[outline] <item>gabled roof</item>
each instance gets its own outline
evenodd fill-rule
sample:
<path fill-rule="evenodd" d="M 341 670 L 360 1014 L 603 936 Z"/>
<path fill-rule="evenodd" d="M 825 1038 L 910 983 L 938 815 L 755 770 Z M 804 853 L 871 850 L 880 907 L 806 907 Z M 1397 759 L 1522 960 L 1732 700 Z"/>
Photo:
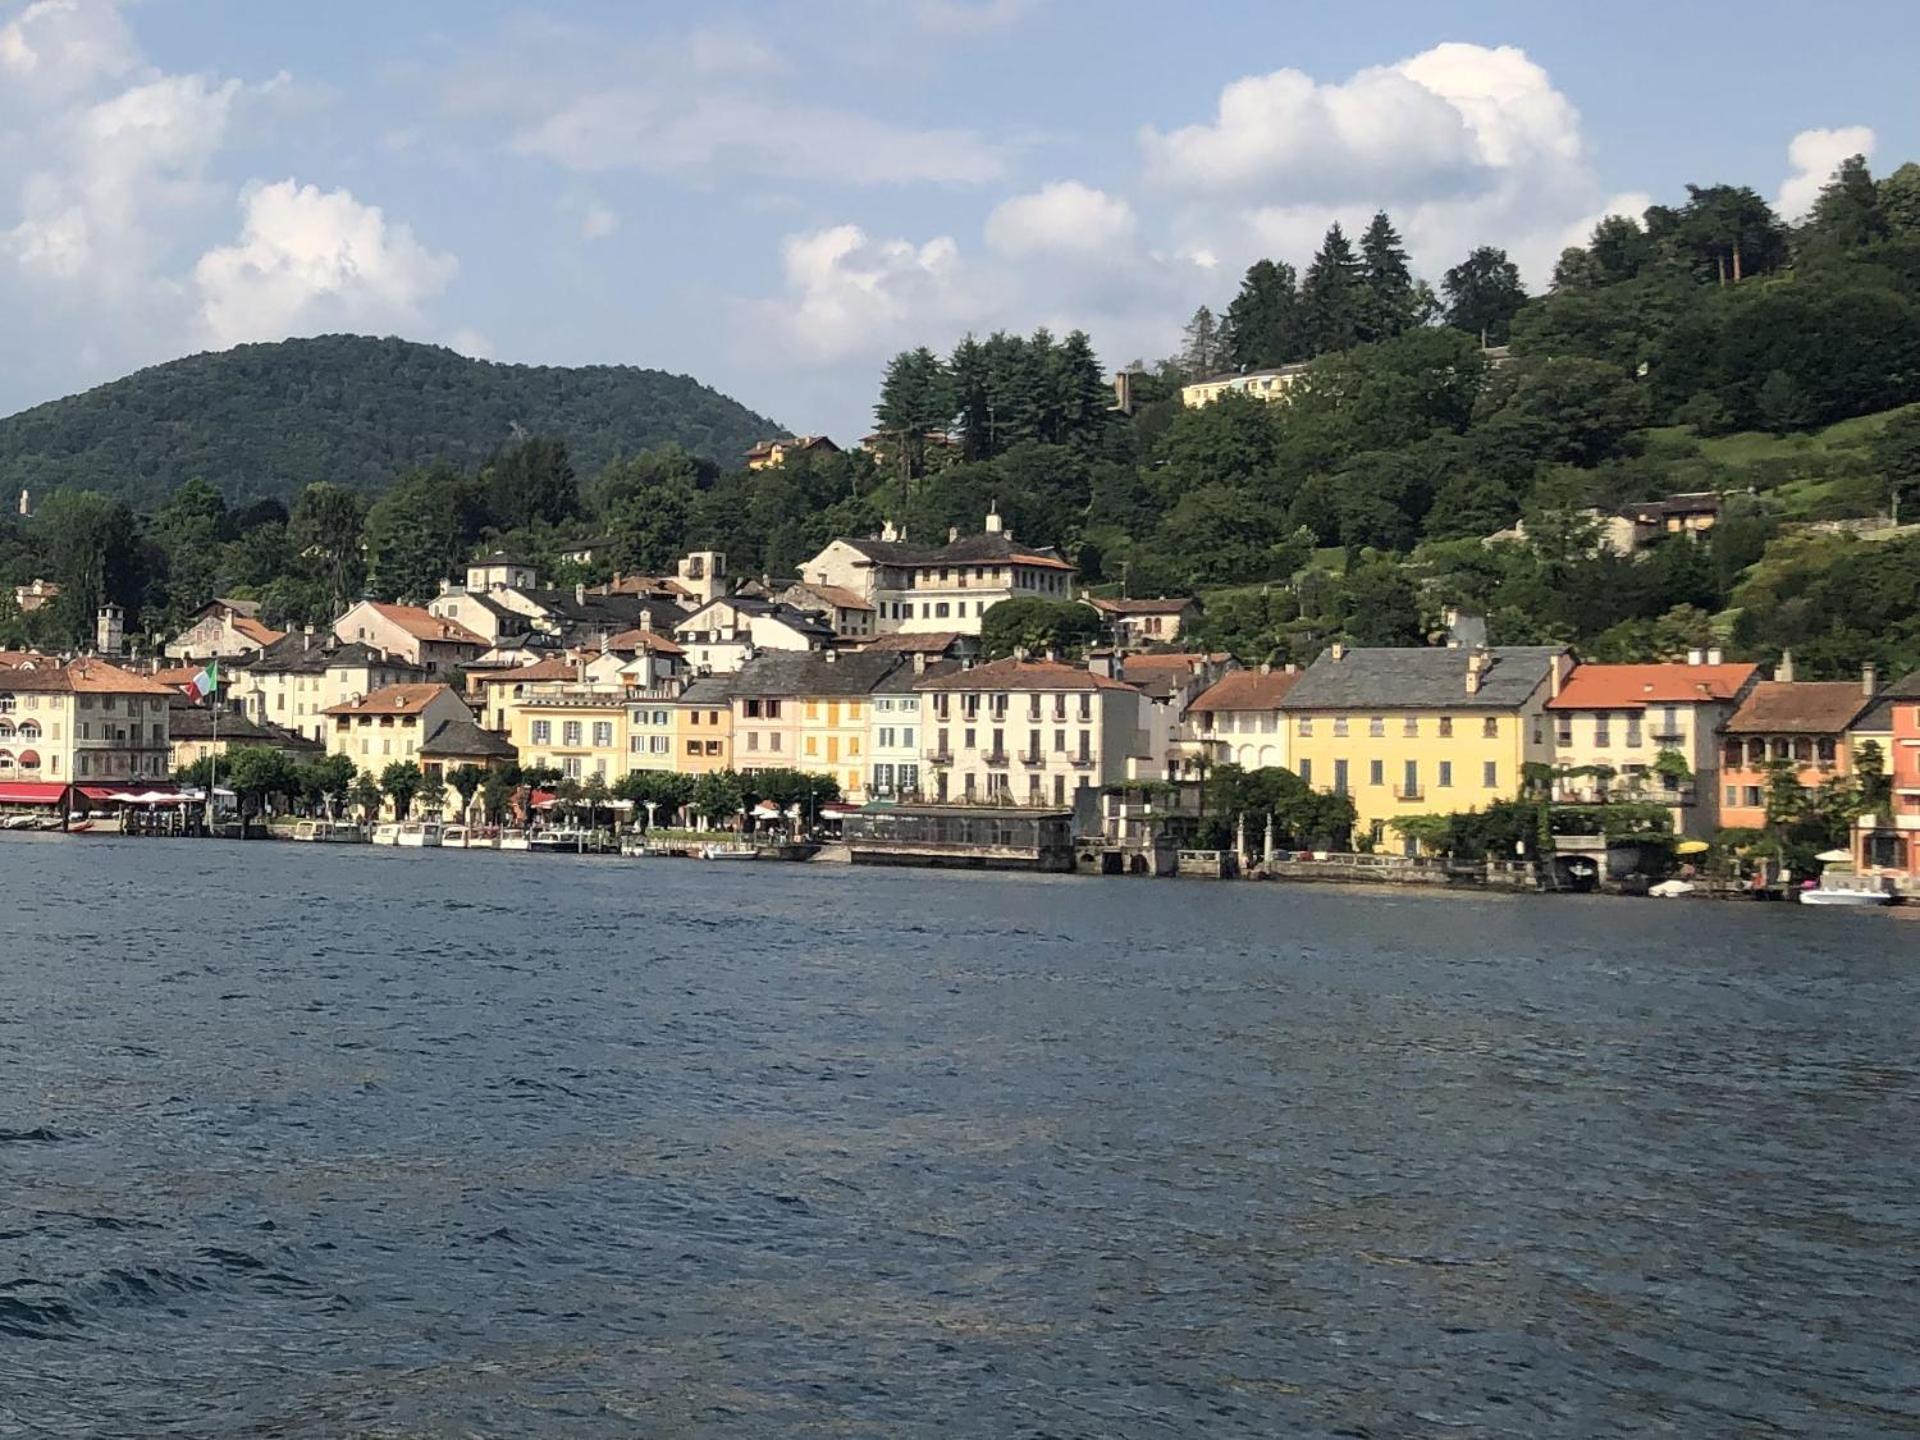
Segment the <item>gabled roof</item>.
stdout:
<path fill-rule="evenodd" d="M 1048 548 L 1022 545 L 1003 532 L 962 537 L 942 546 L 932 547 L 896 541 L 848 537 L 839 537 L 840 541 L 872 561 L 893 566 L 919 568 L 972 564 L 1015 564 L 1070 571 L 1075 568 Z"/>
<path fill-rule="evenodd" d="M 898 655 L 855 651 L 767 651 L 746 662 L 732 678 L 731 693 L 737 697 L 793 698 L 855 696 L 868 694 L 903 662 Z"/>
<path fill-rule="evenodd" d="M 290 633 L 255 655 L 223 664 L 255 674 L 320 674 L 331 668 L 358 668 L 371 667 L 425 673 L 421 668 L 396 657 L 391 658 L 377 648 L 358 641 L 342 641 L 330 631 L 322 635 Z"/>
<path fill-rule="evenodd" d="M 1766 682 L 1757 684 L 1724 727 L 1729 734 L 1803 734 L 1836 735 L 1848 729 L 1856 717 L 1868 706 L 1869 700 L 1858 682 Z"/>
<path fill-rule="evenodd" d="M 825 640 L 833 639 L 834 630 L 815 615 L 782 602 L 736 594 L 716 598 L 677 621 L 674 626 L 675 633 L 703 633 L 701 627 L 693 623 L 716 607 L 729 606 L 741 615 L 772 619 L 804 635 Z"/>
<path fill-rule="evenodd" d="M 441 722 L 420 746 L 420 753 L 424 756 L 487 760 L 516 758 L 518 752 L 509 741 L 484 729 L 468 717 L 455 717 Z"/>
<path fill-rule="evenodd" d="M 676 698 L 678 703 L 690 706 L 710 706 L 724 709 L 731 701 L 736 677 L 731 675 L 701 677 L 688 684 Z"/>
<path fill-rule="evenodd" d="M 1873 699 L 1853 722 L 1850 729 L 1874 733 L 1891 733 L 1893 726 L 1893 712 L 1896 702 L 1920 700 L 1920 671 L 1915 671 L 1891 683 L 1877 692 Z"/>
<path fill-rule="evenodd" d="M 870 651 L 886 651 L 911 654 L 943 655 L 954 649 L 956 643 L 968 637 L 957 631 L 940 631 L 936 632 L 894 632 L 861 639 L 859 649 Z"/>
<path fill-rule="evenodd" d="M 120 694 L 169 697 L 179 693 L 145 675 L 133 673 L 96 657 L 84 657 L 62 665 L 43 668 L 12 667 L 0 670 L 0 690 L 48 693 Z"/>
<path fill-rule="evenodd" d="M 1190 608 L 1198 608 L 1198 602 L 1192 597 L 1128 598 L 1111 598 L 1089 597 L 1087 603 L 1097 610 L 1112 615 L 1159 615 L 1180 614 Z"/>
<path fill-rule="evenodd" d="M 642 627 L 635 627 L 610 637 L 606 643 L 607 650 L 613 652 L 645 650 L 652 653 L 673 656 L 684 655 L 684 649 L 665 635 Z"/>
<path fill-rule="evenodd" d="M 982 692 L 997 691 L 1059 691 L 1068 692 L 1112 690 L 1138 694 L 1136 688 L 1079 667 L 1055 661 L 1039 661 L 1008 658 L 922 680 L 915 688 L 928 691 Z"/>
<path fill-rule="evenodd" d="M 790 586 L 783 594 L 790 595 L 796 592 L 803 592 L 831 605 L 844 609 L 870 611 L 875 609 L 873 604 L 855 592 L 844 587 L 803 581 Z"/>
<path fill-rule="evenodd" d="M 473 645 L 485 649 L 489 643 L 486 639 L 457 622 L 433 615 L 426 608 L 389 602 L 369 601 L 369 605 L 379 614 L 414 638 L 425 641 Z"/>
<path fill-rule="evenodd" d="M 1188 712 L 1203 711 L 1209 712 L 1277 710 L 1301 678 L 1303 672 L 1278 669 L 1270 671 L 1241 670 L 1228 673 L 1189 703 Z"/>
<path fill-rule="evenodd" d="M 453 697 L 455 693 L 445 684 L 424 683 L 386 686 L 364 697 L 327 708 L 322 713 L 331 716 L 350 715 L 403 715 L 420 713 L 433 701 L 443 695 Z"/>
<path fill-rule="evenodd" d="M 1737 699 L 1759 668 L 1749 663 L 1699 665 L 1677 662 L 1644 664 L 1580 664 L 1547 705 L 1553 710 L 1630 709 L 1652 704 L 1684 704 Z"/>
<path fill-rule="evenodd" d="M 285 632 L 273 629 L 262 622 L 245 614 L 236 614 L 231 617 L 230 624 L 234 630 L 263 648 L 282 638 Z"/>
<path fill-rule="evenodd" d="M 468 671 L 468 685 L 517 684 L 531 682 L 572 681 L 579 679 L 579 669 L 573 662 L 559 658 L 548 658 L 524 666 Z"/>
<path fill-rule="evenodd" d="M 238 617 L 257 619 L 261 608 L 259 601 L 236 599 L 229 597 L 217 597 L 200 609 L 199 615 L 204 616 L 214 611 L 223 609 Z"/>
<path fill-rule="evenodd" d="M 1330 648 L 1302 673 L 1280 706 L 1286 711 L 1443 710 L 1476 711 L 1513 709 L 1525 703 L 1548 679 L 1550 667 L 1564 651 L 1558 646 L 1509 646 L 1485 651 L 1488 663 L 1475 693 L 1466 688 L 1471 651 L 1464 648 L 1388 647 L 1349 647 L 1338 660 Z"/>
<path fill-rule="evenodd" d="M 324 744 L 269 722 L 258 721 L 238 712 L 222 709 L 215 724 L 214 710 L 208 706 L 187 703 L 184 695 L 176 694 L 169 709 L 169 736 L 172 741 L 210 741 L 215 739 L 242 744 L 268 745 L 283 750 L 324 751 Z"/>

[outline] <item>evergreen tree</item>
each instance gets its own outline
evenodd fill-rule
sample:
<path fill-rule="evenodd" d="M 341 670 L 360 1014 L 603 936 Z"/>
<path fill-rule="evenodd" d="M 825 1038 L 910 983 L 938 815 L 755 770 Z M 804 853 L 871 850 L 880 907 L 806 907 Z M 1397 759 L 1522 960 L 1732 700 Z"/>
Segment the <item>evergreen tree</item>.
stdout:
<path fill-rule="evenodd" d="M 1891 232 L 1896 236 L 1908 239 L 1920 239 L 1920 163 L 1910 162 L 1904 164 L 1877 185 L 1879 206 Z"/>
<path fill-rule="evenodd" d="M 990 455 L 991 419 L 987 395 L 988 361 L 984 347 L 970 333 L 956 346 L 948 366 L 954 393 L 954 401 L 963 457 L 970 461 L 983 460 Z"/>
<path fill-rule="evenodd" d="M 898 461 L 909 478 L 918 478 L 925 472 L 925 435 L 929 432 L 945 434 L 953 422 L 955 399 L 952 376 L 943 362 L 925 346 L 897 355 L 887 367 L 875 413 L 878 428 L 892 440 Z"/>
<path fill-rule="evenodd" d="M 1880 208 L 1880 195 L 1863 155 L 1854 155 L 1843 161 L 1816 200 L 1802 233 L 1805 241 L 1840 249 L 1856 249 L 1886 238 L 1891 230 Z"/>
<path fill-rule="evenodd" d="M 1059 438 L 1061 442 L 1090 443 L 1099 436 L 1109 417 L 1112 392 L 1105 379 L 1088 335 L 1084 331 L 1074 330 L 1052 354 L 1050 361 L 1052 387 L 1055 392 L 1060 428 Z"/>
<path fill-rule="evenodd" d="M 1449 270 L 1443 279 L 1447 324 L 1477 336 L 1487 345 L 1507 344 L 1513 319 L 1528 300 L 1518 268 L 1502 249 L 1482 247 L 1474 251 L 1463 263 Z"/>
<path fill-rule="evenodd" d="M 1678 210 L 1656 206 L 1647 210 L 1648 235 L 1690 265 L 1698 278 L 1725 285 L 1777 269 L 1789 260 L 1787 231 L 1767 203 L 1750 187 L 1687 185 L 1689 202 Z"/>
<path fill-rule="evenodd" d="M 1365 290 L 1360 337 L 1366 341 L 1377 341 L 1397 335 L 1418 323 L 1419 297 L 1402 241 L 1386 212 L 1376 213 L 1362 239 L 1361 246 Z"/>
<path fill-rule="evenodd" d="M 1310 354 L 1321 355 L 1350 348 L 1363 338 L 1367 300 L 1365 267 L 1337 222 L 1330 227 L 1303 280 L 1300 293 L 1303 326 Z"/>
<path fill-rule="evenodd" d="M 578 485 L 566 443 L 554 438 L 533 438 L 510 445 L 495 454 L 481 473 L 481 488 L 493 525 L 500 530 L 520 529 L 539 521 L 558 524 L 580 513 Z"/>
<path fill-rule="evenodd" d="M 1235 370 L 1243 371 L 1273 368 L 1305 358 L 1307 351 L 1302 333 L 1296 271 L 1285 263 L 1262 260 L 1250 267 L 1226 317 L 1226 362 Z"/>
<path fill-rule="evenodd" d="M 1194 314 L 1185 328 L 1179 364 L 1188 380 L 1202 379 L 1217 373 L 1223 368 L 1225 326 L 1217 321 L 1211 309 L 1203 305 Z"/>

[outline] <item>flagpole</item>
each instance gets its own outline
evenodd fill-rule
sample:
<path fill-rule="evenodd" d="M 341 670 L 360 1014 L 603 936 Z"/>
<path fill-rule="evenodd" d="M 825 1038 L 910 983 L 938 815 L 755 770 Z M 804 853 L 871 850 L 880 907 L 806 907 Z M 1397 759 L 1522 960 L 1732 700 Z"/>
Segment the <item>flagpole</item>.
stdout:
<path fill-rule="evenodd" d="M 219 713 L 217 657 L 211 662 L 209 672 L 212 683 L 209 697 L 212 708 L 211 738 L 209 753 L 208 791 L 206 803 L 206 825 L 209 838 L 213 839 L 217 782 L 218 742 L 218 717 Z"/>

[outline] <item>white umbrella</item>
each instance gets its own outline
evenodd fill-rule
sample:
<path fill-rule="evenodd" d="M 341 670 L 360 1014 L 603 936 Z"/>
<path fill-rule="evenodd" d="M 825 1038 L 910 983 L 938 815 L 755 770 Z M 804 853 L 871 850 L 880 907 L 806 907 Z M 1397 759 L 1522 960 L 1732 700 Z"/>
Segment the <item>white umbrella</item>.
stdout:
<path fill-rule="evenodd" d="M 1850 851 L 1835 849 L 1816 854 L 1815 859 L 1824 864 L 1831 864 L 1851 861 L 1852 855 Z"/>

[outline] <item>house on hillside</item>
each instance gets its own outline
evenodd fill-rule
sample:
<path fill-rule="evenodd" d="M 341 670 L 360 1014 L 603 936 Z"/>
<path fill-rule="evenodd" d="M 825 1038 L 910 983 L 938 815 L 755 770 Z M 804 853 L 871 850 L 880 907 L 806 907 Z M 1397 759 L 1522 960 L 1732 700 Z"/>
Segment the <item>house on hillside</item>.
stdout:
<path fill-rule="evenodd" d="M 1117 645 L 1124 649 L 1135 649 L 1149 645 L 1174 643 L 1198 619 L 1201 612 L 1200 602 L 1193 597 L 1107 598 L 1087 596 L 1084 601 L 1100 615 Z"/>
<path fill-rule="evenodd" d="M 215 659 L 232 659 L 259 653 L 281 639 L 285 633 L 267 626 L 260 620 L 258 603 L 221 598 L 210 602 L 200 610 L 191 624 L 164 647 L 165 656 L 176 661 L 202 663 Z"/>
<path fill-rule="evenodd" d="M 342 641 L 366 644 L 423 669 L 430 676 L 449 676 L 487 651 L 491 642 L 462 624 L 435 615 L 423 607 L 363 599 L 334 622 L 333 633 Z"/>
<path fill-rule="evenodd" d="M 673 640 L 682 648 L 692 669 L 698 674 L 718 674 L 738 671 L 755 653 L 766 651 L 801 651 L 826 648 L 834 642 L 833 628 L 817 615 L 771 600 L 736 593 L 704 604 L 673 627 Z"/>
<path fill-rule="evenodd" d="M 757 443 L 747 452 L 745 460 L 748 471 L 760 471 L 781 466 L 790 458 L 805 454 L 821 456 L 842 453 L 837 445 L 824 435 L 807 435 L 798 437 L 764 440 Z"/>

